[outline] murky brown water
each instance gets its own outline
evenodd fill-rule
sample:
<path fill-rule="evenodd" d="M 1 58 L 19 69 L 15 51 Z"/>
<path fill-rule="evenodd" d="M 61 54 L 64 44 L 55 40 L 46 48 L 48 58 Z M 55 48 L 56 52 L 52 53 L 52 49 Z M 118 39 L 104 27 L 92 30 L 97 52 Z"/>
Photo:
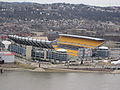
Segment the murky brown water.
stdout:
<path fill-rule="evenodd" d="M 47 73 L 29 72 L 21 72 L 9 71 L 4 72 L 6 73 L 0 74 L 0 90 L 120 90 L 120 74 L 114 74 L 96 73 Z"/>

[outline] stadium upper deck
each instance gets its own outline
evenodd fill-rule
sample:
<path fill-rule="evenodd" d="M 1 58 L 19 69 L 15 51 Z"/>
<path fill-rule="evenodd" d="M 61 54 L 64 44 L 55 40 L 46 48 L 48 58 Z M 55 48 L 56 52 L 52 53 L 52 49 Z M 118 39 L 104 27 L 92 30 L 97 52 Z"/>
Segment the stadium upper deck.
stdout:
<path fill-rule="evenodd" d="M 57 43 L 58 41 L 58 47 L 54 48 L 57 50 L 57 49 L 62 48 L 66 49 L 69 54 L 75 56 L 77 56 L 78 52 L 78 49 L 81 48 L 85 47 L 86 48 L 95 48 L 103 44 L 105 40 L 103 39 L 90 37 L 84 36 L 71 35 L 65 34 L 60 34 L 60 38 L 59 36 Z"/>
<path fill-rule="evenodd" d="M 82 47 L 91 48 L 95 48 L 99 46 L 104 43 L 105 40 L 103 39 L 90 37 L 82 36 L 72 35 L 64 34 L 60 34 L 60 36 L 58 40 L 58 43 L 62 44 L 66 44 L 69 45 Z"/>
<path fill-rule="evenodd" d="M 41 40 L 39 39 L 35 39 L 28 37 L 24 37 L 13 35 L 9 35 L 8 38 L 12 40 L 16 43 L 25 45 L 37 47 L 42 48 L 53 49 L 52 42 L 52 41 Z"/>

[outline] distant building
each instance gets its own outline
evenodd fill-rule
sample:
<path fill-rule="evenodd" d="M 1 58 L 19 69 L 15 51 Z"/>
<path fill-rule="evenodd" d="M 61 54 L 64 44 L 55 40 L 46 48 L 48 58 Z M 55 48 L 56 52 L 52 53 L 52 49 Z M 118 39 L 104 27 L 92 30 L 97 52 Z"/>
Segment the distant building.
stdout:
<path fill-rule="evenodd" d="M 39 40 L 44 40 L 48 41 L 48 38 L 44 36 L 38 36 L 34 37 L 31 37 L 31 38 Z"/>
<path fill-rule="evenodd" d="M 35 36 L 43 36 L 44 34 L 44 32 L 31 32 L 35 34 Z"/>
<path fill-rule="evenodd" d="M 0 40 L 6 40 L 7 39 L 7 35 L 0 35 Z"/>

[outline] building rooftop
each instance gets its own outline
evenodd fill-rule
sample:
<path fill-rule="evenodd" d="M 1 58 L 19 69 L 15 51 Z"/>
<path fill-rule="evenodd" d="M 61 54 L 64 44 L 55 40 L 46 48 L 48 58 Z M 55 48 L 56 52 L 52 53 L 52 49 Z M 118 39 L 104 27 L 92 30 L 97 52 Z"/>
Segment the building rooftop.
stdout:
<path fill-rule="evenodd" d="M 85 36 L 80 36 L 76 35 L 64 34 L 58 34 L 61 36 L 71 37 L 80 38 L 93 40 L 100 41 L 104 41 L 106 39 L 97 38 Z"/>
<path fill-rule="evenodd" d="M 0 55 L 5 56 L 15 55 L 15 53 L 7 51 L 0 51 Z"/>

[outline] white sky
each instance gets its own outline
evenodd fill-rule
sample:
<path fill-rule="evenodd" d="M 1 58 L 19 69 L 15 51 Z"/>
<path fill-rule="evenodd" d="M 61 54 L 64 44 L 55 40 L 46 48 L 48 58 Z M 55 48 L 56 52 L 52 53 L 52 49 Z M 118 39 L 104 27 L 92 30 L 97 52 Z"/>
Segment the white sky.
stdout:
<path fill-rule="evenodd" d="M 0 0 L 0 1 L 9 2 L 34 2 L 44 4 L 57 3 L 65 3 L 78 4 L 82 4 L 80 3 L 89 5 L 102 6 L 120 6 L 120 0 Z"/>

